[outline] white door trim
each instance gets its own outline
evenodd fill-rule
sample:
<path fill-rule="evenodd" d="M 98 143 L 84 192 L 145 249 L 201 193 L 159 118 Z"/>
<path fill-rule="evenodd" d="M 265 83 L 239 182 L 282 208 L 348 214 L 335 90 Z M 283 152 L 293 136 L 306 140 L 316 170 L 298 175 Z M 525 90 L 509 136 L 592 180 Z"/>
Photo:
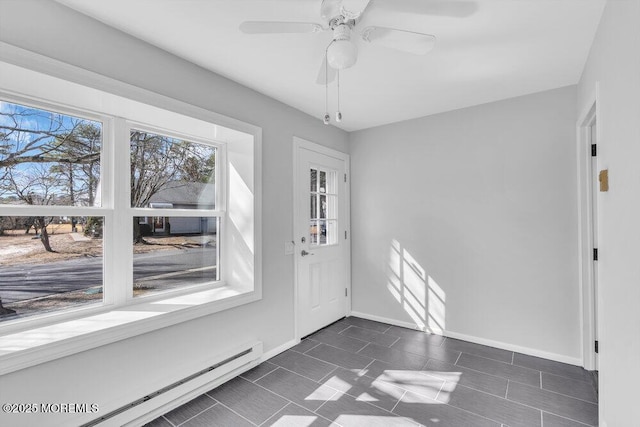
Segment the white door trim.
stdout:
<path fill-rule="evenodd" d="M 577 147 L 577 184 L 578 218 L 578 266 L 580 293 L 580 305 L 582 336 L 582 361 L 585 369 L 592 370 L 596 368 L 596 358 L 594 348 L 596 322 L 594 308 L 594 303 L 599 302 L 600 297 L 595 295 L 595 279 L 593 269 L 593 239 L 592 235 L 593 223 L 598 218 L 593 218 L 592 184 L 591 169 L 592 162 L 589 136 L 590 132 L 589 126 L 594 116 L 597 118 L 596 137 L 598 155 L 602 146 L 602 116 L 599 110 L 599 85 L 596 81 L 595 89 L 584 105 L 576 124 Z M 599 246 L 602 246 L 602 241 L 598 235 Z"/>
<path fill-rule="evenodd" d="M 297 201 L 298 173 L 299 159 L 298 152 L 302 148 L 342 160 L 344 161 L 347 178 L 347 182 L 345 186 L 346 229 L 348 230 L 346 242 L 349 249 L 347 259 L 345 260 L 346 266 L 345 270 L 347 275 L 345 281 L 349 298 L 345 298 L 346 302 L 346 314 L 349 315 L 351 311 L 351 238 L 350 215 L 350 155 L 301 138 L 294 136 L 293 141 L 293 219 L 294 252 L 298 250 L 299 244 L 297 237 L 307 231 L 297 230 L 297 220 L 298 214 L 300 214 Z M 295 252 L 293 257 L 294 269 L 294 337 L 297 343 L 300 339 L 299 330 L 299 305 L 298 300 L 299 294 L 298 271 L 298 264 Z"/>

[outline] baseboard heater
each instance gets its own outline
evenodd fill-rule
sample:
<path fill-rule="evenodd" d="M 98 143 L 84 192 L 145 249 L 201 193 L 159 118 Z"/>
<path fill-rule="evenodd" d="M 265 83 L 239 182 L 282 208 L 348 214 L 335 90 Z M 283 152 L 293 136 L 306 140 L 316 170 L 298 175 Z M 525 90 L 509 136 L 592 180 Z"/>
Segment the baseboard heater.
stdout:
<path fill-rule="evenodd" d="M 225 382 L 253 366 L 255 361 L 262 356 L 262 342 L 257 342 L 231 352 L 234 354 L 227 356 L 221 356 L 225 358 L 184 378 L 119 408 L 111 411 L 104 415 L 81 426 L 81 427 L 133 426 L 142 425 L 171 410 L 207 391 Z"/>

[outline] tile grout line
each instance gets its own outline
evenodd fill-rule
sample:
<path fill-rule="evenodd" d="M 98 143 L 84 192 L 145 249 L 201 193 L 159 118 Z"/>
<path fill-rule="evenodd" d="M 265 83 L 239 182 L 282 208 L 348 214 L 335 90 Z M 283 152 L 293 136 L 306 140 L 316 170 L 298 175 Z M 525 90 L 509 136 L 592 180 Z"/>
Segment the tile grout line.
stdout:
<path fill-rule="evenodd" d="M 398 342 L 398 341 L 402 338 L 398 337 L 397 338 L 392 344 L 388 346 L 390 348 Z"/>
<path fill-rule="evenodd" d="M 458 365 L 457 364 L 460 359 L 462 355 L 462 352 L 460 352 L 455 362 L 454 361 L 454 365 Z"/>
<path fill-rule="evenodd" d="M 263 424 L 276 414 L 279 412 L 291 403 L 295 403 L 294 402 L 284 396 L 281 395 L 259 384 L 255 383 L 253 384 L 257 386 L 268 392 L 273 394 L 285 400 L 285 405 L 277 410 L 272 414 L 264 421 L 257 426 L 259 426 Z M 256 425 L 255 423 L 252 424 Z"/>
<path fill-rule="evenodd" d="M 448 381 L 444 380 L 441 385 L 434 399 L 436 401 L 438 401 L 438 398 L 445 385 L 447 382 Z"/>
<path fill-rule="evenodd" d="M 220 402 L 214 399 L 207 395 L 210 399 L 212 399 L 214 403 L 210 406 L 203 410 L 199 412 L 195 415 L 189 418 L 178 424 L 177 427 L 178 427 L 184 424 L 202 414 L 210 409 Z M 174 423 L 167 419 L 173 426 L 177 426 Z M 163 416 L 165 419 L 167 418 Z"/>
<path fill-rule="evenodd" d="M 502 425 L 502 423 L 496 419 L 485 416 L 464 408 L 446 403 L 443 402 L 444 405 L 450 406 L 454 408 L 474 415 L 475 416 L 489 420 Z M 479 390 L 476 390 L 466 386 L 458 385 L 460 387 L 464 387 L 469 389 L 473 391 L 476 391 L 480 393 L 486 394 L 495 398 L 507 400 L 493 394 Z M 541 412 L 543 411 L 538 408 L 532 407 L 528 405 L 523 404 L 519 402 L 508 400 L 509 402 L 513 403 L 533 409 L 537 410 Z"/>
<path fill-rule="evenodd" d="M 514 360 L 513 366 L 537 371 L 565 379 L 582 383 L 591 384 L 590 380 L 579 379 L 569 375 L 551 372 L 544 369 L 539 369 L 519 364 L 515 364 Z M 549 361 L 559 363 L 563 363 L 547 359 L 542 359 Z M 584 369 L 576 365 L 568 365 L 573 366 Z"/>
<path fill-rule="evenodd" d="M 252 425 L 257 426 L 259 425 L 255 423 L 243 416 L 226 405 L 219 401 L 217 401 L 218 403 L 219 404 L 230 411 L 242 418 L 251 424 Z M 276 414 L 278 412 L 277 410 Z M 268 419 L 271 417 L 267 418 Z"/>
<path fill-rule="evenodd" d="M 294 350 L 295 345 L 287 350 L 284 351 L 289 351 L 289 350 L 300 354 L 304 354 L 306 353 L 295 349 Z M 318 343 L 313 347 L 305 351 L 308 351 L 318 346 L 321 342 L 311 339 L 309 340 L 314 341 Z"/>
<path fill-rule="evenodd" d="M 600 404 L 597 402 L 595 402 L 587 400 L 573 396 L 562 393 L 544 388 L 540 389 L 542 390 L 551 393 L 577 400 L 594 405 L 598 406 Z"/>
<path fill-rule="evenodd" d="M 319 414 L 317 414 L 317 410 L 318 412 L 326 403 L 330 401 L 339 393 L 341 393 L 340 391 L 336 390 L 334 393 L 317 408 L 313 411 L 310 411 L 313 413 L 322 416 Z"/>
<path fill-rule="evenodd" d="M 316 348 L 322 344 L 322 342 L 318 341 L 318 343 L 304 352 L 301 353 L 304 354 L 306 355 L 309 351 L 310 351 Z"/>
<path fill-rule="evenodd" d="M 333 370 L 322 378 L 319 382 L 312 379 L 299 374 L 295 372 L 289 370 L 285 368 L 281 368 L 296 375 L 298 375 L 315 383 L 320 385 L 319 388 L 323 386 L 340 393 L 346 394 L 353 397 L 358 397 L 350 395 L 348 392 L 343 392 L 325 383 L 320 382 L 337 370 L 337 368 Z M 306 408 L 271 390 L 259 384 L 254 384 L 284 399 L 289 401 L 291 403 L 313 412 Z M 332 397 L 336 394 L 334 393 L 331 397 Z M 331 399 L 330 397 L 327 401 Z M 325 401 L 323 404 L 327 402 Z"/>
<path fill-rule="evenodd" d="M 359 401 L 364 405 L 368 405 L 381 410 L 388 413 L 392 414 L 395 417 L 401 418 L 407 420 L 405 419 L 410 419 L 413 423 L 418 425 L 420 424 L 415 421 L 407 417 L 403 416 L 402 415 L 393 413 L 389 410 L 376 405 L 366 401 Z M 334 394 L 317 409 L 312 412 L 316 413 L 321 407 L 335 396 L 335 394 Z M 356 397 L 345 392 L 338 391 L 335 393 L 338 393 L 352 397 L 356 399 L 358 399 Z M 400 389 L 403 390 L 406 394 L 406 390 Z"/>
<path fill-rule="evenodd" d="M 253 383 L 254 383 L 260 380 L 270 374 L 277 370 L 279 367 L 279 366 L 274 364 L 275 368 L 270 371 L 262 376 L 252 381 L 246 378 L 241 375 L 239 376 L 242 378 Z"/>
<path fill-rule="evenodd" d="M 540 371 L 540 388 L 543 389 L 542 380 L 542 371 Z"/>
<path fill-rule="evenodd" d="M 378 360 L 374 358 L 372 361 L 359 371 L 361 372 L 368 368 L 370 366 L 376 361 Z"/>
<path fill-rule="evenodd" d="M 354 354 L 358 352 L 354 352 L 325 342 L 318 342 L 318 345 L 317 345 L 306 351 L 310 351 L 314 349 L 320 345 L 324 345 L 335 348 L 336 349 Z M 356 338 L 352 338 L 358 341 L 361 341 L 366 344 L 361 348 L 361 349 L 365 347 L 366 345 L 370 344 L 370 342 L 361 340 Z M 306 355 L 310 357 L 314 357 L 312 356 L 311 356 L 305 352 L 306 353 L 300 353 Z"/>
<path fill-rule="evenodd" d="M 573 396 L 562 393 L 544 388 L 541 388 L 540 390 L 568 398 L 597 406 L 598 406 L 598 402 L 596 402 L 590 401 Z M 510 379 L 507 379 L 508 381 L 513 382 L 517 384 L 522 385 L 533 388 L 537 388 L 534 386 Z M 500 378 L 502 377 L 497 377 Z"/>
<path fill-rule="evenodd" d="M 598 406 L 598 402 L 594 402 L 586 400 L 569 395 L 555 391 L 543 388 L 540 389 L 540 390 L 557 395 L 587 403 Z M 497 377 L 500 378 L 507 379 L 508 383 L 513 382 L 517 384 L 533 388 L 537 388 L 534 386 L 510 379 L 501 377 Z M 509 399 L 508 400 L 518 403 L 521 403 Z M 465 386 L 469 389 L 471 387 Z M 484 374 L 486 375 L 490 375 L 492 374 Z M 471 368 L 466 368 L 469 369 Z M 476 371 L 479 372 L 481 371 Z"/>
<path fill-rule="evenodd" d="M 511 380 L 507 379 L 507 386 L 505 392 L 505 397 L 504 397 L 507 401 L 508 399 L 508 392 L 510 381 Z"/>
<path fill-rule="evenodd" d="M 464 352 L 463 350 L 462 354 L 466 354 L 468 356 L 482 359 L 508 366 L 511 366 L 518 369 L 522 369 L 533 372 L 544 372 L 542 371 L 537 369 L 524 366 L 516 365 L 512 365 L 508 362 L 506 362 L 499 360 L 485 357 L 470 353 Z M 567 377 L 562 377 L 565 378 Z"/>
<path fill-rule="evenodd" d="M 291 404 L 303 409 L 307 411 L 312 414 L 316 415 L 330 422 L 335 423 L 337 424 L 335 425 L 341 425 L 336 422 L 331 420 L 328 418 L 316 413 L 315 412 L 303 407 L 295 402 L 291 402 Z M 327 402 L 329 400 L 328 398 Z"/>
<path fill-rule="evenodd" d="M 176 425 L 163 415 L 159 418 L 162 418 L 170 424 L 171 426 L 176 427 Z"/>
<path fill-rule="evenodd" d="M 563 418 L 580 424 L 584 424 L 585 426 L 589 426 L 589 424 L 585 424 L 584 422 L 571 418 L 566 415 L 561 415 L 557 413 L 530 405 L 531 404 L 524 403 L 509 399 L 504 399 L 512 403 L 514 403 L 533 409 Z M 592 404 L 594 404 L 590 402 L 586 402 Z M 571 397 L 569 396 L 564 396 L 567 397 Z"/>
<path fill-rule="evenodd" d="M 360 354 L 361 351 L 371 344 L 370 342 L 367 342 L 367 344 L 359 350 L 358 351 L 356 354 Z"/>
<path fill-rule="evenodd" d="M 512 356 L 511 365 L 514 365 L 515 353 L 516 352 L 512 352 Z"/>
<path fill-rule="evenodd" d="M 564 420 L 568 420 L 576 423 L 580 425 L 580 426 L 589 427 L 597 427 L 597 423 L 595 426 L 592 426 L 583 422 L 575 420 L 572 419 L 565 416 L 559 415 L 548 411 L 542 410 L 542 414 L 546 413 L 552 415 L 556 416 L 563 419 Z"/>
<path fill-rule="evenodd" d="M 530 387 L 536 387 L 531 385 L 515 380 L 498 375 L 461 365 L 457 365 L 457 360 L 454 366 L 458 366 L 475 372 L 484 375 L 500 379 L 509 381 L 518 384 Z M 555 391 L 544 388 L 542 390 L 560 395 L 566 397 L 578 400 L 595 405 L 598 405 L 598 402 L 595 402 L 583 399 Z M 477 389 L 467 386 L 468 388 L 472 388 L 473 390 L 477 390 Z M 429 361 L 433 360 L 440 361 L 436 359 L 429 359 Z M 528 369 L 532 369 L 524 367 L 522 368 Z M 428 362 L 424 369 L 429 364 Z M 448 363 L 447 361 L 443 363 Z M 482 391 L 481 389 L 477 391 Z M 493 395 L 499 397 L 501 396 Z M 514 366 L 521 367 L 516 365 Z"/>
<path fill-rule="evenodd" d="M 319 380 L 315 380 L 311 378 L 299 373 L 285 367 L 278 365 L 278 367 L 282 369 L 292 373 L 298 375 L 315 383 L 319 383 L 319 381 L 323 379 L 327 376 L 334 372 L 336 369 L 336 367 L 324 376 Z"/>
<path fill-rule="evenodd" d="M 346 369 L 350 369 L 351 368 L 346 368 L 340 365 L 318 358 L 308 354 L 303 354 L 308 357 L 332 366 L 334 367 L 338 367 Z M 333 347 L 336 348 L 338 347 Z M 302 354 L 301 352 L 300 354 Z M 361 354 L 360 356 L 362 356 Z"/>
<path fill-rule="evenodd" d="M 574 377 L 570 377 L 565 375 L 554 373 L 540 369 L 540 372 L 549 375 L 576 382 L 585 384 L 592 385 L 592 382 L 589 380 L 584 380 L 578 379 Z M 516 366 L 520 366 L 518 365 L 513 365 Z M 532 369 L 534 368 L 530 368 L 528 369 Z"/>
<path fill-rule="evenodd" d="M 400 397 L 393 407 L 390 411 L 390 412 L 394 413 L 393 412 L 398 405 L 401 401 L 404 396 L 406 395 L 407 391 L 405 390 L 403 394 Z"/>
<path fill-rule="evenodd" d="M 370 344 L 369 342 L 365 342 L 365 345 L 355 352 L 356 354 L 360 352 L 362 350 L 368 345 Z"/>
<path fill-rule="evenodd" d="M 315 381 L 319 384 L 325 384 L 321 381 L 324 381 L 331 375 L 339 369 L 339 367 L 336 367 L 320 379 L 321 380 Z"/>

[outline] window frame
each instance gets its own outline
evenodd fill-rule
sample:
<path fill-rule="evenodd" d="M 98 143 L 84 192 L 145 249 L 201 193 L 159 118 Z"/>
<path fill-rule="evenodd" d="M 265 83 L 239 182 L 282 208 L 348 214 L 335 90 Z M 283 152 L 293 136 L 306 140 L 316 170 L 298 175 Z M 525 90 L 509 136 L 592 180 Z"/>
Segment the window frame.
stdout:
<path fill-rule="evenodd" d="M 102 202 L 100 207 L 76 208 L 75 213 L 86 211 L 94 216 L 103 215 L 108 234 L 120 225 L 114 211 L 114 197 L 109 200 L 108 194 L 123 194 L 113 175 L 108 172 L 117 159 L 115 146 L 107 141 L 121 141 L 123 127 L 118 125 L 121 108 L 115 108 L 113 100 L 126 104 L 124 110 L 141 105 L 146 109 L 143 115 L 154 109 L 210 124 L 226 140 L 235 147 L 232 156 L 225 155 L 225 165 L 238 161 L 237 167 L 248 184 L 250 198 L 250 209 L 236 214 L 249 213 L 250 229 L 240 231 L 249 251 L 245 261 L 252 263 L 248 276 L 234 277 L 231 283 L 201 291 L 198 285 L 143 298 L 129 299 L 121 293 L 107 292 L 107 288 L 123 274 L 115 274 L 117 240 L 113 237 L 103 241 L 104 298 L 102 304 L 92 304 L 0 324 L 0 375 L 85 350 L 256 301 L 262 299 L 261 177 L 262 131 L 260 127 L 188 103 L 137 87 L 30 52 L 0 42 L 0 76 L 0 95 L 8 101 L 103 122 L 103 138 L 101 164 Z M 146 312 L 159 313 L 150 321 L 143 317 L 116 322 L 108 317 Z M 78 322 L 97 326 L 89 331 L 66 331 L 67 324 L 76 328 Z M 226 175 L 226 182 L 218 188 L 226 201 L 229 193 L 229 181 Z M 221 218 L 221 229 L 227 230 L 230 213 L 228 209 Z M 10 214 L 18 216 L 32 211 L 17 206 Z M 225 266 L 229 261 L 220 256 L 222 271 L 228 273 Z M 49 208 L 56 213 L 68 211 L 68 207 L 57 209 Z M 233 249 L 235 256 L 242 251 Z M 127 203 L 131 202 L 126 189 Z M 126 157 L 130 153 L 127 144 Z M 128 234 L 127 241 L 132 242 Z"/>
<path fill-rule="evenodd" d="M 49 112 L 97 122 L 101 124 L 100 174 L 99 178 L 101 187 L 100 206 L 30 205 L 0 204 L 0 216 L 100 216 L 104 218 L 104 228 L 112 227 L 114 219 L 109 195 L 112 191 L 112 161 L 113 141 L 107 135 L 113 134 L 113 120 L 110 116 L 48 101 L 44 101 L 24 95 L 17 95 L 0 89 L 0 101 Z M 33 325 L 48 324 L 54 322 L 59 318 L 64 319 L 95 312 L 105 306 L 113 305 L 111 292 L 107 292 L 106 284 L 110 278 L 111 269 L 107 268 L 107 240 L 103 238 L 103 251 L 102 274 L 103 297 L 101 302 L 95 302 L 39 314 L 22 319 L 10 319 L 6 321 L 0 322 L 0 335 L 6 330 L 11 331 L 14 327 L 21 328 L 22 324 Z"/>
<path fill-rule="evenodd" d="M 116 176 L 120 181 L 119 186 L 129 189 L 125 197 L 121 196 L 114 202 L 116 206 L 121 205 L 121 209 L 116 209 L 116 215 L 122 215 L 121 222 L 132 224 L 134 217 L 177 216 L 184 217 L 214 217 L 218 219 L 216 252 L 218 273 L 218 280 L 201 284 L 195 284 L 137 297 L 133 297 L 133 243 L 130 238 L 133 234 L 133 227 L 121 231 L 127 234 L 120 237 L 120 241 L 129 236 L 130 245 L 128 253 L 132 256 L 126 265 L 132 267 L 128 272 L 128 282 L 125 300 L 120 303 L 127 304 L 143 300 L 148 301 L 158 300 L 171 296 L 176 296 L 226 285 L 224 270 L 221 266 L 221 258 L 226 254 L 225 245 L 220 244 L 225 237 L 226 197 L 226 157 L 227 143 L 210 138 L 206 138 L 130 120 L 123 120 L 128 136 L 134 130 L 151 133 L 166 137 L 183 140 L 216 148 L 215 173 L 214 177 L 216 189 L 215 200 L 215 209 L 185 209 L 163 208 L 135 207 L 131 206 L 130 197 L 131 180 L 130 167 L 130 137 L 127 138 L 128 144 L 128 149 L 126 153 L 121 153 L 116 164 Z M 125 134 L 125 128 L 121 132 Z"/>

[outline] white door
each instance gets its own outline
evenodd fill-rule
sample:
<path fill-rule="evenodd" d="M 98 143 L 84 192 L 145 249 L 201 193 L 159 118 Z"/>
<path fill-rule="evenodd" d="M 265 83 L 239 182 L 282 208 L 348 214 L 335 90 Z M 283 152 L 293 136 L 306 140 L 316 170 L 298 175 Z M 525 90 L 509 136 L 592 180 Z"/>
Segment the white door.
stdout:
<path fill-rule="evenodd" d="M 592 263 L 593 269 L 593 314 L 594 320 L 593 324 L 594 328 L 593 334 L 596 342 L 598 341 L 598 287 L 598 264 L 596 256 L 598 245 L 598 204 L 599 184 L 597 156 L 592 151 L 591 164 L 591 202 L 592 228 L 591 232 L 594 251 L 594 259 Z M 590 141 L 592 145 L 597 147 L 597 128 L 596 117 L 594 117 L 592 122 L 589 127 Z M 596 353 L 594 359 L 594 370 L 598 370 L 598 354 Z"/>
<path fill-rule="evenodd" d="M 297 287 L 297 338 L 303 337 L 345 316 L 347 312 L 349 272 L 349 266 L 348 209 L 346 174 L 348 156 L 342 153 L 335 152 L 305 141 L 296 140 L 296 167 L 295 212 L 295 235 Z"/>

